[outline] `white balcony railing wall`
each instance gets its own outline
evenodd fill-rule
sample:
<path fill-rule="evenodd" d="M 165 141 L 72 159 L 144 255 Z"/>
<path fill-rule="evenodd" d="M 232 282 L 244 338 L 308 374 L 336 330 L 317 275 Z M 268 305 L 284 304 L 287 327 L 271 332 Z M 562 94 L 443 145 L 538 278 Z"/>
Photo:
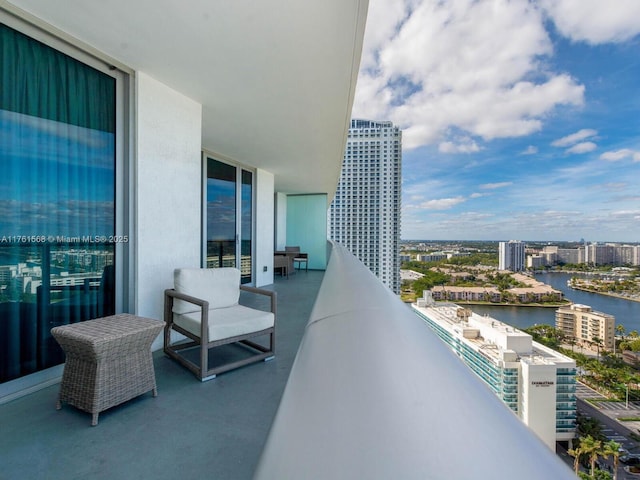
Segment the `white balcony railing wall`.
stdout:
<path fill-rule="evenodd" d="M 334 245 L 325 276 L 254 478 L 258 480 L 293 478 L 318 479 L 488 479 L 573 479 L 573 472 L 446 348 L 420 319 L 343 247 Z"/>

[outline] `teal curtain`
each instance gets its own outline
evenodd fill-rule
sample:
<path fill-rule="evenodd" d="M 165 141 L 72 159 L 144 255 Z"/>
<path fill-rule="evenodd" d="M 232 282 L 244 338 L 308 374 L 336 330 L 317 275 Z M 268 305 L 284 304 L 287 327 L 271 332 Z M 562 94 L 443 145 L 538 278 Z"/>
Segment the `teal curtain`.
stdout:
<path fill-rule="evenodd" d="M 115 207 L 116 82 L 114 78 L 0 23 L 0 383 L 61 363 L 64 356 L 50 334 L 51 327 L 113 313 Z"/>
<path fill-rule="evenodd" d="M 0 109 L 105 132 L 115 133 L 115 96 L 114 79 L 72 58 L 22 34 L 4 25 L 0 25 L 0 64 L 2 68 L 0 80 Z"/>

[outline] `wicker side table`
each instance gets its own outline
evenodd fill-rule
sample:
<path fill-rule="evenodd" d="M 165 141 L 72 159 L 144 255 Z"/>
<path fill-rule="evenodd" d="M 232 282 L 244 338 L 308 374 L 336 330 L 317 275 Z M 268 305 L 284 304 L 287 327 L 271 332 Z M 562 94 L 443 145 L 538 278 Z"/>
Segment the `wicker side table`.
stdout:
<path fill-rule="evenodd" d="M 120 314 L 111 316 L 53 328 L 51 332 L 64 351 L 66 358 L 60 390 L 56 408 L 60 410 L 63 401 L 92 414 L 92 426 L 97 425 L 99 413 L 149 391 L 153 391 L 153 397 L 157 396 L 155 377 L 150 345 L 164 327 L 162 322 L 129 314 Z"/>

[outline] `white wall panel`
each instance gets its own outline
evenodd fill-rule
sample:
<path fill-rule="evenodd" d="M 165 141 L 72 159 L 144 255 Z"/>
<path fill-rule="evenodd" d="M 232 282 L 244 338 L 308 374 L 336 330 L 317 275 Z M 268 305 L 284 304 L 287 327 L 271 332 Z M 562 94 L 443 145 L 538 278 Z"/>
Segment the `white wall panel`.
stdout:
<path fill-rule="evenodd" d="M 256 173 L 256 235 L 255 244 L 256 286 L 268 285 L 273 283 L 273 263 L 274 241 L 274 174 L 260 169 Z M 266 265 L 267 271 L 263 271 Z"/>
<path fill-rule="evenodd" d="M 135 267 L 135 314 L 162 320 L 163 310 L 163 290 L 173 286 L 173 270 L 177 267 L 200 267 L 201 221 L 201 105 L 143 73 L 136 73 L 136 163 L 134 183 L 134 212 L 135 252 L 131 260 Z M 154 347 L 160 347 L 157 340 Z"/>

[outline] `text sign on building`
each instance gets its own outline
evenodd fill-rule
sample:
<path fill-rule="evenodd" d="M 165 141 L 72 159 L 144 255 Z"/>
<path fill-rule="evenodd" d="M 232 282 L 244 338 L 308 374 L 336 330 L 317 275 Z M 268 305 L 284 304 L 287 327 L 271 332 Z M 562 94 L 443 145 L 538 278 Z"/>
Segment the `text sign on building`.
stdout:
<path fill-rule="evenodd" d="M 550 381 L 546 380 L 548 381 L 532 381 L 531 384 L 532 386 L 539 387 L 549 387 L 554 385 L 555 383 L 554 381 Z"/>

